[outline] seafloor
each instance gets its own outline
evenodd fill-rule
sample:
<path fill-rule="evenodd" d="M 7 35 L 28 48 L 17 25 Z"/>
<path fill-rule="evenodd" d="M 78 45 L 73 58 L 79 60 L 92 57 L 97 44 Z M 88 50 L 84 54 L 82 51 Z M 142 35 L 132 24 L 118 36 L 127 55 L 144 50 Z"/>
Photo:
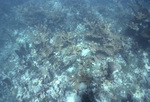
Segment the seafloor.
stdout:
<path fill-rule="evenodd" d="M 63 0 L 0 0 L 0 77 L 0 102 L 150 102 L 150 4 L 148 0 L 139 1 L 137 0 Z"/>

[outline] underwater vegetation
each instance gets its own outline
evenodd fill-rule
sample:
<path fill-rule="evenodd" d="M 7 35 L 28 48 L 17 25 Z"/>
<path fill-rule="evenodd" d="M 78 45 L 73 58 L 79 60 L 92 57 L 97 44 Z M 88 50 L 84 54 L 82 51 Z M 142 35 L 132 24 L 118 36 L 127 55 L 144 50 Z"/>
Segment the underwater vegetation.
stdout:
<path fill-rule="evenodd" d="M 126 2 L 122 0 L 110 0 L 106 1 L 100 0 L 47 0 L 26 0 L 28 1 L 20 0 L 5 1 L 0 0 L 1 4 L 0 11 L 1 16 L 0 20 L 4 24 L 0 24 L 0 66 L 1 70 L 0 75 L 0 102 L 150 102 L 150 56 L 149 50 L 150 48 L 150 7 L 145 6 L 146 0 L 144 1 L 133 0 Z"/>

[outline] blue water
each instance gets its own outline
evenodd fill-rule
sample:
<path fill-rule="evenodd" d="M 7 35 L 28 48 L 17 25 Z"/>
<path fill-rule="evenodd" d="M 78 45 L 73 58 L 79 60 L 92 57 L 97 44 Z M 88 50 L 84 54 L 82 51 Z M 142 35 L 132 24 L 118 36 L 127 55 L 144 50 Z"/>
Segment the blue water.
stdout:
<path fill-rule="evenodd" d="M 0 0 L 0 77 L 0 102 L 150 102 L 150 55 L 149 51 L 150 47 L 150 0 L 68 0 Z"/>

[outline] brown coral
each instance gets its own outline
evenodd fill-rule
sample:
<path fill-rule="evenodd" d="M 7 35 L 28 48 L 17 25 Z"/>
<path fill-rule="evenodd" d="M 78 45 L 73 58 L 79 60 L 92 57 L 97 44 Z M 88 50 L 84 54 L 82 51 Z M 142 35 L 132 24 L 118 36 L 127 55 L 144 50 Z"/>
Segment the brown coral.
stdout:
<path fill-rule="evenodd" d="M 103 24 L 105 25 L 98 23 L 100 22 L 89 22 L 89 21 L 85 19 L 85 23 L 86 23 L 85 25 L 89 26 L 89 27 L 91 30 L 91 32 L 86 34 L 87 35 L 85 35 L 89 42 L 90 41 L 95 45 L 89 46 L 93 48 L 91 49 L 95 49 L 97 54 L 102 54 L 106 56 L 113 56 L 115 53 L 116 52 L 120 50 L 122 45 L 121 44 L 120 35 L 118 34 L 113 34 L 110 29 L 112 25 L 110 24 Z"/>

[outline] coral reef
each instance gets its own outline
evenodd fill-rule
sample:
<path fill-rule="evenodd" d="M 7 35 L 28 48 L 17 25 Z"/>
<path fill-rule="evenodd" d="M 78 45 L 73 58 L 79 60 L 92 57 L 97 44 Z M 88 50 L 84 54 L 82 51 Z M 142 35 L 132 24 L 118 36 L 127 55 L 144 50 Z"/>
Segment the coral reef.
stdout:
<path fill-rule="evenodd" d="M 91 22 L 86 20 L 85 18 L 84 22 L 85 20 L 85 25 L 89 27 L 90 31 L 90 32 L 86 34 L 86 38 L 90 41 L 89 43 L 93 42 L 92 43 L 92 46 L 90 47 L 94 47 L 92 49 L 96 51 L 97 54 L 102 54 L 108 56 L 112 56 L 116 53 L 114 52 L 119 52 L 117 51 L 121 50 L 121 38 L 119 34 L 114 34 L 112 33 L 110 28 L 111 26 L 111 24 L 105 24 L 103 25 L 99 23 L 101 22 L 93 21 Z M 96 43 L 98 44 L 95 44 Z"/>
<path fill-rule="evenodd" d="M 60 0 L 29 0 L 21 4 L 19 2 L 12 10 L 17 20 L 16 25 L 21 24 L 17 28 L 5 27 L 0 28 L 5 28 L 3 33 L 6 34 L 5 30 L 10 32 L 12 32 L 2 37 L 8 38 L 1 47 L 2 51 L 0 51 L 0 62 L 2 58 L 0 66 L 2 70 L 0 73 L 0 102 L 10 102 L 10 100 L 14 102 L 128 102 L 149 102 L 150 70 L 150 60 L 149 47 L 147 46 L 145 50 L 139 46 L 141 39 L 146 41 L 148 43 L 150 38 L 149 33 L 149 13 L 148 8 L 145 8 L 144 5 L 137 0 L 129 2 L 131 8 L 127 8 L 127 3 L 125 4 L 122 0 L 104 1 L 102 2 L 98 0 L 93 1 L 87 0 L 64 0 L 63 2 Z M 130 13 L 132 9 L 133 15 Z M 2 43 L 4 39 L 0 39 Z M 131 36 L 127 36 L 128 33 Z M 108 6 L 104 5 L 108 4 Z"/>

